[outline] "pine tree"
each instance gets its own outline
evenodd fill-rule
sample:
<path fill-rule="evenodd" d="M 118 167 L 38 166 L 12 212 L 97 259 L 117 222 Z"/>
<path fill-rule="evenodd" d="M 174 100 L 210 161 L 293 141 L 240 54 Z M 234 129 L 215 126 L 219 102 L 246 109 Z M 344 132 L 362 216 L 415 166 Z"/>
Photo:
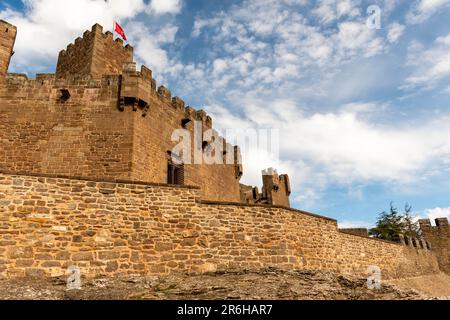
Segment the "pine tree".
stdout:
<path fill-rule="evenodd" d="M 412 214 L 412 207 L 408 204 L 405 205 L 404 213 L 399 213 L 397 208 L 395 208 L 393 202 L 391 202 L 389 212 L 383 212 L 379 215 L 376 227 L 370 230 L 369 233 L 372 237 L 392 241 L 398 241 L 400 235 L 412 237 L 420 238 L 420 229 L 416 222 L 414 222 L 415 218 Z"/>
<path fill-rule="evenodd" d="M 409 237 L 414 238 L 421 238 L 421 231 L 417 221 L 415 222 L 416 218 L 412 214 L 412 206 L 411 206 L 407 203 L 405 206 L 405 210 L 403 216 L 404 231 L 402 234 Z"/>

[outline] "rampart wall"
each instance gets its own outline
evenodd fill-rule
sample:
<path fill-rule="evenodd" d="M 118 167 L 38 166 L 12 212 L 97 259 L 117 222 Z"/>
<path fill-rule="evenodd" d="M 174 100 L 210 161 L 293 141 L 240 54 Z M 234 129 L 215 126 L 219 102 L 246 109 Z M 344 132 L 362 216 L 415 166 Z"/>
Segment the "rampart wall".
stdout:
<path fill-rule="evenodd" d="M 432 227 L 431 221 L 426 219 L 421 220 L 419 221 L 423 236 L 431 245 L 432 250 L 436 255 L 438 259 L 441 270 L 449 274 L 450 274 L 450 227 L 449 222 L 447 218 L 439 218 L 435 220 L 436 225 Z"/>
<path fill-rule="evenodd" d="M 364 276 L 370 264 L 381 267 L 384 278 L 394 278 L 434 273 L 439 272 L 436 256 L 430 251 L 338 232 L 336 221 L 308 213 L 280 207 L 241 205 L 233 203 L 202 202 L 198 188 L 112 181 L 108 182 L 45 176 L 16 175 L 3 172 L 0 176 L 0 276 L 5 277 L 43 275 L 58 276 L 64 274 L 70 265 L 79 266 L 84 276 L 92 276 L 123 273 L 141 273 L 156 275 L 178 272 L 203 272 L 244 268 L 255 269 L 271 266 L 286 269 L 317 269 Z"/>

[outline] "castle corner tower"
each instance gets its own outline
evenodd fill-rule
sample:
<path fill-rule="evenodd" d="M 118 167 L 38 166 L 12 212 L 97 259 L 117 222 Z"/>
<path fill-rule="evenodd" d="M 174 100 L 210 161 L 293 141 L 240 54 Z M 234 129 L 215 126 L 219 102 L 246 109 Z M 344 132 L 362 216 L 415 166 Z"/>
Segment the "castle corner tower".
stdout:
<path fill-rule="evenodd" d="M 113 39 L 113 33 L 109 32 L 104 33 L 101 25 L 95 24 L 90 31 L 86 31 L 82 37 L 78 37 L 74 43 L 68 45 L 67 48 L 59 53 L 56 75 L 59 78 L 65 78 L 72 75 L 85 76 L 90 76 L 95 79 L 99 79 L 104 75 L 118 75 L 122 74 L 123 66 L 133 62 L 133 47 L 129 45 L 124 46 L 123 40 L 119 39 Z"/>
<path fill-rule="evenodd" d="M 14 26 L 0 19 L 0 77 L 3 77 L 7 74 L 11 58 L 13 54 L 13 50 L 17 32 L 17 28 Z"/>

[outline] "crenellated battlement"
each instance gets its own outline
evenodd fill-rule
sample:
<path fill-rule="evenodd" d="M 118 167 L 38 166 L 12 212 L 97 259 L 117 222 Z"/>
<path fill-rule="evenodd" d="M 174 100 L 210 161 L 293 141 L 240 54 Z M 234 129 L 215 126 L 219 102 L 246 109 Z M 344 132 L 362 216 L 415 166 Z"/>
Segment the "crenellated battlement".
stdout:
<path fill-rule="evenodd" d="M 103 27 L 96 23 L 90 31 L 85 31 L 82 37 L 78 37 L 73 43 L 69 44 L 65 50 L 60 51 L 58 60 L 56 73 L 57 77 L 65 77 L 75 74 L 89 75 L 94 78 L 98 78 L 104 75 L 112 74 L 116 75 L 122 73 L 122 68 L 125 63 L 133 62 L 133 47 L 129 45 L 124 46 L 123 40 L 119 38 L 114 39 L 111 32 L 103 33 Z"/>
<path fill-rule="evenodd" d="M 50 87 L 54 89 L 60 88 L 71 87 L 75 90 L 86 89 L 111 87 L 118 86 L 120 82 L 118 76 L 110 75 L 111 76 L 105 75 L 98 79 L 93 79 L 89 76 L 83 75 L 73 75 L 63 78 L 57 78 L 56 74 L 37 74 L 35 78 L 29 78 L 26 74 L 14 73 L 8 73 L 5 78 L 4 87 L 7 91 L 14 90 L 17 94 L 21 92 L 28 95 L 29 91 L 32 90 L 45 91 L 49 93 L 48 88 Z"/>
<path fill-rule="evenodd" d="M 181 98 L 177 97 L 173 97 L 172 100 L 172 105 L 177 109 L 184 111 L 185 109 L 185 103 Z"/>
<path fill-rule="evenodd" d="M 279 175 L 278 171 L 274 168 L 270 168 L 262 171 L 263 185 L 262 191 L 260 194 L 257 188 L 248 186 L 241 185 L 241 200 L 247 203 L 265 203 L 273 205 L 278 205 L 288 207 L 290 207 L 289 197 L 291 193 L 291 188 L 289 176 L 285 174 Z"/>
<path fill-rule="evenodd" d="M 435 225 L 437 226 L 432 226 L 431 220 L 429 219 L 421 219 L 420 218 L 419 223 L 421 230 L 425 232 L 426 231 L 435 230 L 437 231 L 442 230 L 447 231 L 450 226 L 448 219 L 449 218 L 438 218 L 436 219 L 435 220 Z"/>
<path fill-rule="evenodd" d="M 153 97 L 157 98 L 166 104 L 170 105 L 175 109 L 183 113 L 185 112 L 185 103 L 180 97 L 172 97 L 170 90 L 163 86 L 157 88 L 156 81 L 152 76 L 152 70 L 143 65 L 142 64 L 140 72 L 136 71 L 136 64 L 135 62 L 123 64 L 120 103 L 120 110 L 123 111 L 126 106 L 133 106 L 133 110 L 136 111 L 140 108 L 144 110 L 143 115 L 145 117 L 149 109 Z"/>
<path fill-rule="evenodd" d="M 198 121 L 202 122 L 204 130 L 212 129 L 213 126 L 212 119 L 204 110 L 197 110 L 190 106 L 189 106 L 185 108 L 185 118 L 184 123 L 195 122 L 193 121 Z"/>
<path fill-rule="evenodd" d="M 450 262 L 449 258 L 450 246 L 450 227 L 449 223 L 448 218 L 436 218 L 435 221 L 436 226 L 432 226 L 430 219 L 423 219 L 419 220 L 419 223 L 423 238 L 429 243 L 432 249 L 436 253 L 441 269 L 445 272 L 450 273 Z"/>
<path fill-rule="evenodd" d="M 400 234 L 398 239 L 401 244 L 410 248 L 415 249 L 431 250 L 433 248 L 432 247 L 431 243 L 422 238 L 423 239 L 414 238 L 402 235 L 401 236 Z"/>
<path fill-rule="evenodd" d="M 75 49 L 86 44 L 90 44 L 94 41 L 96 36 L 100 36 L 103 41 L 104 39 L 104 45 L 112 48 L 117 47 L 115 48 L 123 50 L 128 54 L 131 52 L 133 55 L 134 48 L 130 44 L 124 45 L 124 41 L 120 38 L 113 39 L 115 38 L 112 32 L 108 31 L 104 33 L 102 25 L 96 24 L 92 26 L 91 30 L 87 30 L 84 32 L 82 37 L 77 37 L 74 42 L 67 45 L 66 49 L 60 50 L 60 55 L 66 56 L 75 55 L 78 53 Z"/>

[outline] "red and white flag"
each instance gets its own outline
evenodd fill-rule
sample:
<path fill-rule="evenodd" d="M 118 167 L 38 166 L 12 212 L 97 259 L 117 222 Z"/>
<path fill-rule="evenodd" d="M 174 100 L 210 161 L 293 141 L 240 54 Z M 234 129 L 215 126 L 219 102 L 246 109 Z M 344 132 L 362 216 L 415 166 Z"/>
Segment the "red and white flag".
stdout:
<path fill-rule="evenodd" d="M 123 29 L 117 22 L 114 22 L 114 31 L 118 34 L 123 38 L 123 40 L 127 41 L 127 38 Z"/>

